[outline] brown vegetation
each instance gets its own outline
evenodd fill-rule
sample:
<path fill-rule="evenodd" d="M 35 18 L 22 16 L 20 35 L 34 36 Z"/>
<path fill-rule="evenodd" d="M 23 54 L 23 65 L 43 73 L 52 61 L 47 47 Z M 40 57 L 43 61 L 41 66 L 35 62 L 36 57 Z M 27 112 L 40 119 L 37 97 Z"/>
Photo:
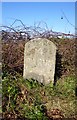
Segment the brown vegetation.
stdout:
<path fill-rule="evenodd" d="M 75 40 L 73 39 L 59 39 L 57 38 L 53 39 L 53 38 L 49 40 L 53 41 L 56 44 L 58 48 L 57 55 L 56 69 L 56 73 L 57 77 L 59 77 L 63 75 L 74 74 L 75 70 L 74 72 L 75 68 L 75 46 L 76 48 L 75 44 Z M 2 48 L 3 52 L 2 56 L 3 64 L 3 71 L 7 71 L 6 70 L 9 72 L 15 71 L 19 73 L 23 74 L 24 57 L 24 46 L 27 41 L 23 41 L 23 40 L 18 41 L 18 40 L 14 42 L 13 40 L 8 40 L 7 42 L 3 42 Z"/>

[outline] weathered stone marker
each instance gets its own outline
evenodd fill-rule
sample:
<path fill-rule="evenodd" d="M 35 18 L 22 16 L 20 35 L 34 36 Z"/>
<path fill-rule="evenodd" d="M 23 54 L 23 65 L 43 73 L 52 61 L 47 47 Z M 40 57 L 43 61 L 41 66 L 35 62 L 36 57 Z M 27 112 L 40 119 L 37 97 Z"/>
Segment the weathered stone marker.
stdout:
<path fill-rule="evenodd" d="M 32 78 L 38 81 L 39 82 L 43 83 L 45 85 L 50 83 L 51 80 L 53 84 L 54 82 L 55 67 L 56 57 L 56 50 L 57 48 L 54 43 L 48 40 L 49 39 L 41 38 L 36 38 L 38 39 L 33 39 L 28 42 L 25 44 L 24 57 L 24 70 L 23 75 L 24 79 L 27 79 Z"/>

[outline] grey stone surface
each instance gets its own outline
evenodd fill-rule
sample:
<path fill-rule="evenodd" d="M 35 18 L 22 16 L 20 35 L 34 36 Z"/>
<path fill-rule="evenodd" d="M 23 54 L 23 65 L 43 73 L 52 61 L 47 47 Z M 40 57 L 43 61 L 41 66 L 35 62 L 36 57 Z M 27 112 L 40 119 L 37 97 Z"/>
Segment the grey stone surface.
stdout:
<path fill-rule="evenodd" d="M 24 79 L 27 79 L 32 78 L 38 81 L 39 82 L 43 83 L 45 85 L 50 83 L 51 80 L 53 84 L 54 82 L 55 67 L 56 59 L 56 52 L 57 48 L 54 43 L 48 40 L 49 39 L 41 38 L 36 38 L 38 39 L 33 39 L 25 44 L 24 57 L 24 68 L 23 75 Z"/>

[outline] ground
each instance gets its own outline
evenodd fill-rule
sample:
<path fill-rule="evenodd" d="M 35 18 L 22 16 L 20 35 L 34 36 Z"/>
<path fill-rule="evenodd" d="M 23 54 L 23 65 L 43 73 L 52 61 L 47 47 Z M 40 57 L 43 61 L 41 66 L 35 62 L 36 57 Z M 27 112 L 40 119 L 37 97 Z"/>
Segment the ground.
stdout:
<path fill-rule="evenodd" d="M 25 41 L 19 41 L 15 42 L 11 41 L 3 42 L 3 54 L 2 65 L 3 71 L 2 78 L 2 88 L 3 86 L 2 92 L 3 96 L 2 99 L 3 103 L 2 104 L 3 118 L 10 119 L 19 119 L 24 120 L 22 119 L 33 120 L 48 120 L 52 119 L 54 120 L 62 118 L 69 118 L 77 120 L 76 119 L 77 117 L 76 103 L 77 105 L 75 92 L 77 77 L 76 79 L 75 72 L 75 47 L 76 47 L 74 39 L 50 39 L 57 45 L 58 49 L 57 54 L 57 59 L 55 77 L 55 82 L 54 87 L 51 82 L 50 84 L 45 86 L 41 84 L 40 84 L 35 80 L 31 79 L 27 80 L 24 80 L 22 76 L 23 74 L 23 65 L 24 53 L 24 49 Z"/>

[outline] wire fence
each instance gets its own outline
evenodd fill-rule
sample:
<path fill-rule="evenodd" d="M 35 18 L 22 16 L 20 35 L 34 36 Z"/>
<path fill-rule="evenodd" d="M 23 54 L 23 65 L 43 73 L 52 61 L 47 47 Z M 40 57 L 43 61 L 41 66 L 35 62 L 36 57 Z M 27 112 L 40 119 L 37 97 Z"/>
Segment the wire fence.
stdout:
<path fill-rule="evenodd" d="M 1 26 L 0 25 L 1 30 L 0 33 L 2 37 L 2 40 L 28 40 L 26 39 L 30 40 L 34 38 L 40 38 L 38 37 L 43 38 L 51 38 L 55 37 L 60 38 L 67 37 L 72 38 L 70 37 L 74 38 L 77 38 L 77 35 L 71 34 L 70 33 L 68 34 L 65 33 L 52 31 L 52 29 L 49 30 L 47 25 L 44 21 L 43 23 L 42 21 L 37 24 L 34 24 L 34 26 L 26 26 L 21 20 L 17 19 L 9 26 L 3 26 L 5 25 Z M 15 26 L 13 25 L 17 22 L 20 22 L 21 24 L 21 25 L 13 27 Z M 42 29 L 41 24 L 44 24 L 44 26 Z"/>

